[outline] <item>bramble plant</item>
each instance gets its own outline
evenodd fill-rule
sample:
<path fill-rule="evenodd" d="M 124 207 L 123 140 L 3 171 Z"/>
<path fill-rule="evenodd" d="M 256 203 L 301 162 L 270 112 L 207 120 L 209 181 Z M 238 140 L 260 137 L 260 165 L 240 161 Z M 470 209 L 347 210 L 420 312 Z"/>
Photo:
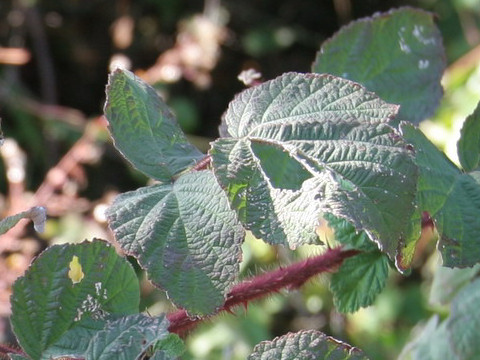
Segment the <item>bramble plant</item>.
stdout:
<path fill-rule="evenodd" d="M 331 288 L 338 311 L 352 312 L 371 304 L 384 287 L 390 266 L 403 273 L 408 272 L 422 228 L 435 226 L 439 237 L 438 248 L 445 267 L 468 268 L 480 262 L 480 107 L 466 120 L 458 148 L 461 170 L 424 136 L 415 125 L 435 112 L 442 95 L 440 81 L 446 64 L 440 33 L 431 14 L 410 8 L 403 8 L 351 23 L 323 45 L 312 66 L 312 73 L 288 73 L 245 90 L 232 100 L 220 124 L 220 138 L 214 141 L 206 155 L 189 143 L 170 110 L 154 89 L 126 70 L 116 69 L 109 77 L 105 114 L 116 147 L 133 166 L 154 180 L 156 184 L 119 195 L 107 212 L 109 224 L 121 249 L 136 259 L 154 285 L 164 290 L 179 311 L 154 317 L 139 313 L 139 282 L 130 264 L 103 240 L 53 246 L 43 252 L 13 287 L 11 322 L 22 351 L 2 348 L 13 359 L 177 359 L 184 350 L 182 338 L 196 323 L 284 288 L 295 289 L 322 272 L 332 272 Z M 478 267 L 443 273 L 433 284 L 439 302 L 452 305 L 450 313 L 442 322 L 435 315 L 402 352 L 401 359 L 471 359 L 480 351 L 476 330 L 480 322 L 480 312 L 475 305 L 480 295 L 480 282 L 474 279 Z M 367 359 L 369 354 L 314 330 L 304 330 L 258 344 L 248 359 Z M 295 248 L 306 243 L 324 247 L 323 253 L 236 284 L 245 230 L 267 243 Z M 322 218 L 335 232 L 335 244 L 323 245 L 316 230 Z M 4 231 L 14 224 L 3 221 Z M 448 293 L 441 296 L 442 285 Z"/>

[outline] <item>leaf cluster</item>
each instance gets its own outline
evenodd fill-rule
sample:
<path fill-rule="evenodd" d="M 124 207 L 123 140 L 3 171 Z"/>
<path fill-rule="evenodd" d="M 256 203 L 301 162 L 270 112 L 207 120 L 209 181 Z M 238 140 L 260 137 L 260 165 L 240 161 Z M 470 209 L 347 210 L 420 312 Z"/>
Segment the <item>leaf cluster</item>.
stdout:
<path fill-rule="evenodd" d="M 466 121 L 458 147 L 462 169 L 456 166 L 424 136 L 415 125 L 435 111 L 442 94 L 440 80 L 446 63 L 441 38 L 431 14 L 406 7 L 352 23 L 326 42 L 317 54 L 310 73 L 287 73 L 241 92 L 231 102 L 222 119 L 220 138 L 212 142 L 208 154 L 203 154 L 188 141 L 172 113 L 155 90 L 129 71 L 118 69 L 110 74 L 105 112 L 116 148 L 134 167 L 152 179 L 155 184 L 119 195 L 107 212 L 109 224 L 122 251 L 136 258 L 153 284 L 164 290 L 173 303 L 184 310 L 184 321 L 213 315 L 234 297 L 237 290 L 258 286 L 258 279 L 232 289 L 238 276 L 242 242 L 247 230 L 269 244 L 286 246 L 292 249 L 304 244 L 322 245 L 317 230 L 323 218 L 335 233 L 336 251 L 344 256 L 330 283 L 339 311 L 353 311 L 371 304 L 383 288 L 391 266 L 403 273 L 410 268 L 422 227 L 422 214 L 429 214 L 440 237 L 438 245 L 445 267 L 469 267 L 480 262 L 480 194 L 478 168 L 480 160 L 479 107 Z M 184 351 L 181 340 L 168 331 L 171 325 L 166 316 L 151 317 L 138 313 L 138 282 L 130 265 L 102 240 L 76 245 L 54 246 L 45 251 L 16 283 L 12 300 L 12 324 L 25 354 L 13 356 L 40 359 L 58 356 L 93 359 L 174 359 Z M 302 331 L 258 344 L 249 359 L 367 359 L 361 351 L 315 331 Z M 460 324 L 464 323 L 478 295 L 478 281 L 472 281 L 453 301 L 451 316 L 440 325 L 435 318 L 426 326 L 427 331 L 411 349 L 412 359 L 427 352 L 432 359 L 438 348 L 431 345 L 431 337 L 450 336 L 454 345 L 445 344 L 441 351 L 469 359 L 476 351 L 473 334 L 477 315 L 464 331 L 466 337 L 458 338 Z M 301 285 L 304 281 L 287 280 L 281 270 L 269 279 L 277 284 L 270 291 Z M 309 261 L 296 268 L 308 273 Z M 309 276 L 332 268 L 328 266 Z"/>

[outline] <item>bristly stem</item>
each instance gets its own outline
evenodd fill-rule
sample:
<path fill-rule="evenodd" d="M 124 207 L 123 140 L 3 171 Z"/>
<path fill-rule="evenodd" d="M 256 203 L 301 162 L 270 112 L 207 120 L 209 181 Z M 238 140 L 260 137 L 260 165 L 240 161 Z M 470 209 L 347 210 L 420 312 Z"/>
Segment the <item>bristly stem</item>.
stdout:
<path fill-rule="evenodd" d="M 203 159 L 198 162 L 192 169 L 192 171 L 198 171 L 207 169 L 211 162 L 211 157 L 210 155 L 206 155 Z"/>
<path fill-rule="evenodd" d="M 324 253 L 267 273 L 259 275 L 235 285 L 227 295 L 227 298 L 223 306 L 219 309 L 218 313 L 225 311 L 231 312 L 234 307 L 241 305 L 247 306 L 250 301 L 264 297 L 268 295 L 279 291 L 284 288 L 291 289 L 298 288 L 314 276 L 326 272 L 333 271 L 339 267 L 344 260 L 359 253 L 357 250 L 344 250 L 340 247 L 328 249 L 325 253 Z M 206 319 L 205 317 L 189 317 L 185 310 L 179 310 L 167 316 L 170 322 L 169 331 L 180 335 L 191 329 L 200 322 Z"/>

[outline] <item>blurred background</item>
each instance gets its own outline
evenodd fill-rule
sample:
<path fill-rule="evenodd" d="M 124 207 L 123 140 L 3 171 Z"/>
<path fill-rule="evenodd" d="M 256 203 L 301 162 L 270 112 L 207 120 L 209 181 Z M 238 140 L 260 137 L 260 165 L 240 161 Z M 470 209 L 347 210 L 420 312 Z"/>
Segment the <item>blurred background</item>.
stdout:
<path fill-rule="evenodd" d="M 233 96 L 246 87 L 236 78 L 241 71 L 252 68 L 261 73 L 265 81 L 288 71 L 308 72 L 320 45 L 343 25 L 353 20 L 397 7 L 409 5 L 435 12 L 445 43 L 448 65 L 444 78 L 445 98 L 435 116 L 421 123 L 422 130 L 455 161 L 458 134 L 465 116 L 472 112 L 480 96 L 480 0 L 242 0 L 0 0 L 0 114 L 6 143 L 0 149 L 0 212 L 3 217 L 22 211 L 34 205 L 46 205 L 49 215 L 44 234 L 34 233 L 30 223 L 22 222 L 0 238 L 0 342 L 14 343 L 8 322 L 11 285 L 26 269 L 34 256 L 47 246 L 65 242 L 78 242 L 95 237 L 112 239 L 103 212 L 117 194 L 146 185 L 149 180 L 129 167 L 112 146 L 102 114 L 108 72 L 117 65 L 128 68 L 156 87 L 176 114 L 179 122 L 194 144 L 205 152 L 218 133 L 220 118 Z M 394 359 L 399 354 L 413 327 L 437 310 L 427 303 L 428 291 L 438 260 L 434 252 L 434 242 L 426 242 L 420 247 L 411 276 L 404 277 L 392 272 L 386 288 L 373 306 L 350 315 L 340 314 L 334 310 L 326 276 L 311 282 L 298 291 L 281 293 L 249 305 L 248 311 L 239 308 L 235 315 L 221 315 L 192 332 L 187 338 L 188 352 L 184 359 L 244 359 L 259 341 L 301 329 L 316 329 L 363 348 L 371 359 Z M 319 251 L 311 247 L 304 247 L 294 252 L 266 245 L 248 235 L 245 243 L 241 277 L 246 277 Z M 153 314 L 173 310 L 161 291 L 154 289 L 138 269 L 142 284 L 142 309 Z"/>

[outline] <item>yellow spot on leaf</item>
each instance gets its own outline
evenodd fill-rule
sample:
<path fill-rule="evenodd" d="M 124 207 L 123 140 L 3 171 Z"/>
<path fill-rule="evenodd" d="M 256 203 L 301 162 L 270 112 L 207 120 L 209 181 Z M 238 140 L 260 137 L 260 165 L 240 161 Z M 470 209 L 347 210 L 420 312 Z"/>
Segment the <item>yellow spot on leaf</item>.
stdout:
<path fill-rule="evenodd" d="M 74 256 L 69 264 L 69 269 L 68 276 L 72 281 L 73 284 L 79 283 L 84 278 L 84 274 L 82 270 L 82 267 L 77 256 Z"/>

